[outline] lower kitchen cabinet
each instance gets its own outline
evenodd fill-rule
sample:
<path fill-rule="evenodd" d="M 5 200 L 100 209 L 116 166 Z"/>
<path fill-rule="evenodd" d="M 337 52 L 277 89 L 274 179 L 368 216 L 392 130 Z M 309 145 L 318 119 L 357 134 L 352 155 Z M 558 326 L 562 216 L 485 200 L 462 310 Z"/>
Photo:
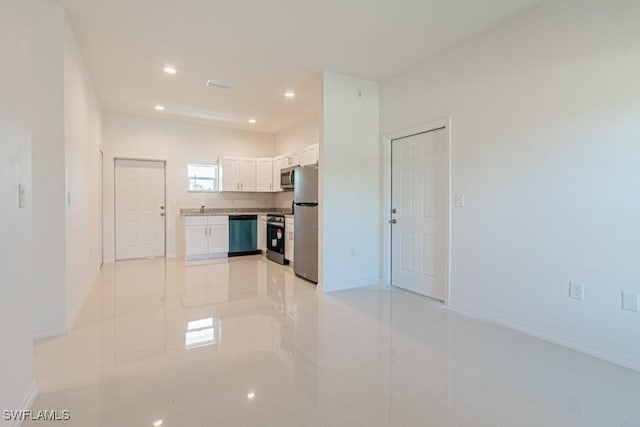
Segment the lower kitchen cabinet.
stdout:
<path fill-rule="evenodd" d="M 286 217 L 285 220 L 285 259 L 292 263 L 294 262 L 294 217 Z"/>
<path fill-rule="evenodd" d="M 194 216 L 192 217 L 185 217 L 185 260 L 193 260 L 222 257 L 227 257 L 229 249 L 229 220 L 228 216 Z"/>
<path fill-rule="evenodd" d="M 266 254 L 267 247 L 266 242 L 267 215 L 258 215 L 258 227 L 257 234 L 258 232 L 257 238 L 258 248 L 256 248 L 264 253 L 262 254 Z"/>

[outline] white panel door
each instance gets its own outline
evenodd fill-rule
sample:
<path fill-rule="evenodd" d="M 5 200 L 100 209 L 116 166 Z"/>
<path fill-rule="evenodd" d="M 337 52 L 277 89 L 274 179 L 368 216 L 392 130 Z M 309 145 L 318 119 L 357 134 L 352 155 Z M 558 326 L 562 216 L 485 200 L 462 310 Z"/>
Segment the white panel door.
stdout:
<path fill-rule="evenodd" d="M 448 246 L 448 150 L 445 130 L 441 129 L 392 141 L 392 210 L 392 256 L 391 279 L 393 285 L 436 299 L 444 301 L 446 293 L 447 282 Z"/>
<path fill-rule="evenodd" d="M 165 208 L 164 191 L 165 177 L 164 162 L 129 160 L 116 160 L 115 167 L 116 260 L 150 257 L 165 256 Z"/>

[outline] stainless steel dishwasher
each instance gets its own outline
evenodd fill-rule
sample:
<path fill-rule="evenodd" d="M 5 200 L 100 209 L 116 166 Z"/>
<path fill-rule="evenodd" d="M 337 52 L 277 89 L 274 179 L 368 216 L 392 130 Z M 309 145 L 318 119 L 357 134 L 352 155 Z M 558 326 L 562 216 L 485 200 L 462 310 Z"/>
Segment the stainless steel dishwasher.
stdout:
<path fill-rule="evenodd" d="M 229 256 L 251 255 L 261 253 L 257 248 L 257 215 L 229 215 Z"/>

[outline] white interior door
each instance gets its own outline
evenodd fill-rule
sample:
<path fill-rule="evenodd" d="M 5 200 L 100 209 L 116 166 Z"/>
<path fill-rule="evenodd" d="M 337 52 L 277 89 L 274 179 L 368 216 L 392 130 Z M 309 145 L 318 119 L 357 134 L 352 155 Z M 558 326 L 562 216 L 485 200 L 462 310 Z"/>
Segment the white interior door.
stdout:
<path fill-rule="evenodd" d="M 165 180 L 165 162 L 132 160 L 121 160 L 117 159 L 115 165 L 116 253 L 116 260 L 163 256 L 165 252 L 165 207 L 164 190 Z"/>
<path fill-rule="evenodd" d="M 398 139 L 392 141 L 392 203 L 391 284 L 444 302 L 447 289 L 448 240 L 448 197 L 449 185 L 447 132 L 441 129 Z"/>

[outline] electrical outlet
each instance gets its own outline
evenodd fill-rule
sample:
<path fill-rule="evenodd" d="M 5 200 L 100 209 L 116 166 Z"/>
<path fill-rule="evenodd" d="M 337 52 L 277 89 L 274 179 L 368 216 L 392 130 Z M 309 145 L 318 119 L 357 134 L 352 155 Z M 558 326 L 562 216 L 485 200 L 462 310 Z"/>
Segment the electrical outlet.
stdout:
<path fill-rule="evenodd" d="M 622 309 L 626 311 L 640 312 L 640 297 L 638 293 L 628 292 L 622 291 Z"/>
<path fill-rule="evenodd" d="M 570 282 L 569 287 L 569 297 L 576 300 L 583 301 L 584 299 L 584 284 L 579 282 Z"/>
<path fill-rule="evenodd" d="M 464 193 L 456 193 L 455 198 L 455 206 L 458 207 L 464 207 L 465 203 L 465 197 Z"/>

